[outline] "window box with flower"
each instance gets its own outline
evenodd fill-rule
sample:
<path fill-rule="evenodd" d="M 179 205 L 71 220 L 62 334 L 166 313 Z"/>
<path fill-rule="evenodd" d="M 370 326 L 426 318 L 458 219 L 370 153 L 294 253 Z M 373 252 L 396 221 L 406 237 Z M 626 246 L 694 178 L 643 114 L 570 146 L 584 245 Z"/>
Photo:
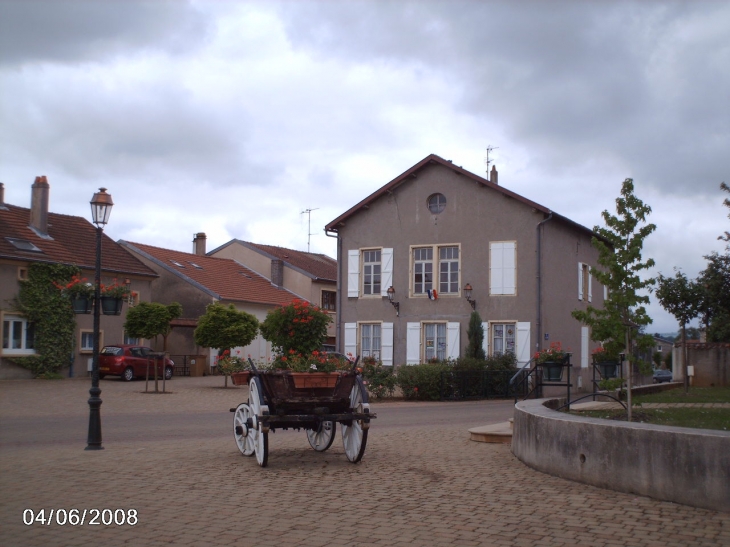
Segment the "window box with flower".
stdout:
<path fill-rule="evenodd" d="M 81 278 L 80 275 L 74 275 L 69 282 L 65 284 L 60 284 L 54 281 L 54 285 L 70 300 L 74 312 L 78 314 L 91 314 L 94 295 L 94 286 L 88 282 L 86 278 Z"/>
<path fill-rule="evenodd" d="M 560 342 L 552 342 L 548 348 L 535 353 L 534 358 L 535 364 L 541 368 L 543 372 L 543 379 L 546 381 L 558 381 L 562 380 L 563 370 L 566 366 L 570 366 L 569 360 L 570 354 L 562 349 Z"/>
<path fill-rule="evenodd" d="M 121 315 L 123 301 L 128 298 L 131 292 L 129 285 L 123 284 L 119 284 L 115 278 L 111 285 L 101 284 L 100 288 L 101 302 L 101 312 L 106 315 Z"/>
<path fill-rule="evenodd" d="M 618 372 L 621 361 L 621 355 L 608 349 L 603 346 L 598 346 L 592 353 L 593 364 L 597 369 L 602 379 L 610 379 L 618 377 Z"/>

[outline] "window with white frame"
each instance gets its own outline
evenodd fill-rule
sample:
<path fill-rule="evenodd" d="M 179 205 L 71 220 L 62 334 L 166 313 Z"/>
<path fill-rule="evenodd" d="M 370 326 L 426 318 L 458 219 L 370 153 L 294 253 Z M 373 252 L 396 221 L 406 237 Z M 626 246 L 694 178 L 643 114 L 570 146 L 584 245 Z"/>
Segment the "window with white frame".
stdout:
<path fill-rule="evenodd" d="M 369 250 L 363 251 L 363 295 L 376 295 L 380 296 L 381 292 L 381 249 Z"/>
<path fill-rule="evenodd" d="M 364 323 L 360 325 L 360 352 L 361 358 L 373 357 L 379 361 L 381 357 L 381 323 Z"/>
<path fill-rule="evenodd" d="M 413 248 L 413 270 L 414 274 L 413 285 L 413 290 L 414 294 L 425 294 L 433 288 L 433 247 Z"/>
<path fill-rule="evenodd" d="M 5 315 L 3 322 L 3 330 L 2 345 L 4 352 L 11 353 L 22 353 L 31 354 L 35 352 L 34 345 L 34 324 L 21 316 Z"/>
<path fill-rule="evenodd" d="M 439 290 L 441 294 L 459 293 L 459 246 L 439 247 Z"/>
<path fill-rule="evenodd" d="M 130 337 L 125 331 L 124 336 L 124 344 L 128 344 L 137 345 L 140 343 L 140 339 L 137 337 Z"/>
<path fill-rule="evenodd" d="M 516 243 L 512 241 L 506 242 L 490 242 L 490 295 L 516 295 Z"/>
<path fill-rule="evenodd" d="M 426 295 L 430 291 L 438 287 L 438 294 L 459 294 L 460 249 L 458 245 L 451 245 L 447 246 L 421 246 L 412 248 L 412 295 Z M 438 271 L 438 279 L 434 280 L 434 271 Z"/>
<path fill-rule="evenodd" d="M 491 343 L 492 354 L 497 355 L 503 355 L 509 353 L 516 354 L 516 325 L 513 323 L 498 323 L 492 324 Z"/>
<path fill-rule="evenodd" d="M 80 336 L 80 352 L 89 352 L 93 351 L 93 347 L 94 341 L 93 331 L 81 331 Z"/>
<path fill-rule="evenodd" d="M 446 323 L 424 323 L 422 331 L 423 333 L 423 346 L 424 361 L 428 361 L 433 359 L 444 360 L 447 356 L 447 352 Z"/>

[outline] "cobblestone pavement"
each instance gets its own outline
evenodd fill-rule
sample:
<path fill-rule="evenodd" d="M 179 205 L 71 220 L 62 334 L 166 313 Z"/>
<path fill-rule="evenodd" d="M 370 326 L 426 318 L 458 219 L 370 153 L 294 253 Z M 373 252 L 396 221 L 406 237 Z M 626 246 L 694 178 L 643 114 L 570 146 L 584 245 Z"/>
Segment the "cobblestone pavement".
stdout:
<path fill-rule="evenodd" d="M 560 546 L 564 545 L 662 547 L 695 546 L 730 546 L 730 514 L 698 509 L 574 483 L 534 471 L 517 460 L 506 445 L 470 442 L 466 428 L 449 425 L 378 429 L 377 419 L 371 428 L 365 458 L 356 466 L 346 460 L 339 435 L 330 450 L 321 454 L 309 449 L 304 432 L 278 431 L 270 436 L 269 468 L 262 468 L 239 453 L 231 436 L 188 440 L 131 441 L 108 446 L 103 451 L 84 451 L 79 443 L 51 445 L 44 449 L 25 446 L 3 446 L 0 455 L 0 545 L 11 547 L 104 545 L 109 546 L 226 545 L 280 547 L 309 546 Z M 161 396 L 138 393 L 144 383 L 102 382 L 102 417 L 127 412 L 133 407 L 141 424 L 149 412 L 174 414 L 183 406 L 198 412 L 225 411 L 243 399 L 240 388 L 221 390 L 222 378 L 184 379 L 167 384 L 174 394 Z M 79 416 L 87 414 L 88 380 L 59 382 L 30 381 L 0 382 L 0 423 L 15 416 Z M 89 525 L 68 524 L 23 524 L 23 510 L 75 509 L 125 509 L 124 525 Z M 125 523 L 130 509 L 135 509 L 138 520 L 134 526 Z M 374 404 L 374 411 L 384 413 L 395 404 Z"/>

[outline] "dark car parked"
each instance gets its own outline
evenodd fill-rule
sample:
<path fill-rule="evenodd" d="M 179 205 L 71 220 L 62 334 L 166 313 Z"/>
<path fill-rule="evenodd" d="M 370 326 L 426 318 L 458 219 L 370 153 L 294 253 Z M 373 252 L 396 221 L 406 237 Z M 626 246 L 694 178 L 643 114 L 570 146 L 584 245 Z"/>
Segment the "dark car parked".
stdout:
<path fill-rule="evenodd" d="M 658 369 L 653 372 L 653 383 L 672 382 L 673 377 L 671 370 Z"/>
<path fill-rule="evenodd" d="M 145 377 L 149 366 L 150 377 L 154 377 L 154 367 L 156 361 L 158 377 L 163 377 L 162 359 L 154 359 L 155 352 L 147 347 L 136 345 L 127 345 L 121 344 L 106 346 L 101 350 L 99 358 L 99 377 L 103 378 L 107 375 L 119 375 L 124 381 L 130 381 L 137 377 Z M 165 358 L 164 371 L 165 378 L 169 380 L 173 376 L 174 362 L 168 358 Z"/>

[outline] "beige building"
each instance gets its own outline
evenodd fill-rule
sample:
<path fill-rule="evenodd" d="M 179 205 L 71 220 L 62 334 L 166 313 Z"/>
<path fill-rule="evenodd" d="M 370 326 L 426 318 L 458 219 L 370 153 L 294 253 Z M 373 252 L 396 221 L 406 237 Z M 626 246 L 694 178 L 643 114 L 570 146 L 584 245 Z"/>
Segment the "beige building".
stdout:
<path fill-rule="evenodd" d="M 430 155 L 329 223 L 324 229 L 338 238 L 339 297 L 337 302 L 339 350 L 363 356 L 376 355 L 387 365 L 416 364 L 430 359 L 458 358 L 468 343 L 466 332 L 473 304 L 483 320 L 486 353 L 514 352 L 521 366 L 526 366 L 536 351 L 556 341 L 573 354 L 572 364 L 582 372 L 574 387 L 589 386 L 591 343 L 589 329 L 571 317 L 572 310 L 603 306 L 604 290 L 588 272 L 597 264 L 598 252 L 590 242 L 595 233 L 569 219 L 499 185 L 495 168 L 489 181 L 434 155 Z"/>
<path fill-rule="evenodd" d="M 275 246 L 258 244 L 235 239 L 207 253 L 208 256 L 231 259 L 247 267 L 270 280 L 274 286 L 284 288 L 301 298 L 318 305 L 332 316 L 333 321 L 329 326 L 327 345 L 334 349 L 335 343 L 337 312 L 337 261 L 325 255 L 294 250 Z M 197 234 L 194 241 L 195 252 L 205 254 L 205 234 Z"/>
<path fill-rule="evenodd" d="M 96 247 L 96 228 L 85 218 L 49 212 L 50 186 L 46 177 L 36 177 L 31 194 L 31 208 L 24 208 L 4 203 L 4 187 L 0 182 L 0 321 L 2 325 L 0 351 L 0 379 L 31 377 L 31 372 L 13 363 L 13 358 L 36 354 L 34 325 L 14 309 L 13 302 L 19 293 L 21 280 L 27 279 L 29 265 L 35 263 L 75 265 L 81 269 L 82 276 L 93 283 L 95 275 Z M 131 303 L 150 300 L 152 282 L 157 275 L 104 234 L 102 240 L 102 284 L 110 284 L 115 280 L 119 283 L 128 282 L 133 293 Z M 93 348 L 93 315 L 78 313 L 75 317 L 74 350 L 61 374 L 68 376 L 86 375 L 90 371 Z M 118 316 L 102 315 L 100 321 L 100 348 L 107 344 L 119 344 L 127 341 L 123 328 L 129 302 L 123 305 L 122 314 Z M 114 222 L 113 211 L 110 222 Z"/>

